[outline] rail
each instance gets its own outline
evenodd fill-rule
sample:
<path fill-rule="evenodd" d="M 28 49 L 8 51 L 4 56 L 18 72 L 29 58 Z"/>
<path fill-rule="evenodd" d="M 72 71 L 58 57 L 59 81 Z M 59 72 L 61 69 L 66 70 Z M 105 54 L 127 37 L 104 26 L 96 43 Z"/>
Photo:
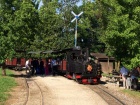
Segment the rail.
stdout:
<path fill-rule="evenodd" d="M 108 91 L 110 90 L 107 90 L 104 86 L 100 85 L 88 85 L 89 88 L 95 92 L 105 100 L 108 104 L 109 105 L 126 105 L 124 102 L 114 95 L 113 96 L 111 92 Z"/>

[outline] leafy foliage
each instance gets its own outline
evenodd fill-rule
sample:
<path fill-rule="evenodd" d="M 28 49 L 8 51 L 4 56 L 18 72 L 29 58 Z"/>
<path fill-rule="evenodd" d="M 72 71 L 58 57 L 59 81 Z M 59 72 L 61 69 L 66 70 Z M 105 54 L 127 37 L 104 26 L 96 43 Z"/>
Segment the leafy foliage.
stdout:
<path fill-rule="evenodd" d="M 0 41 L 0 63 L 3 63 L 6 58 L 9 57 L 9 58 L 12 57 L 13 54 L 15 53 L 13 48 L 14 44 L 13 41 L 14 39 L 12 29 L 12 25 L 11 23 L 14 17 L 13 14 L 15 10 L 13 7 L 14 7 L 14 0 L 9 1 L 5 0 L 1 0 L 0 3 L 0 38 L 1 36 Z"/>
<path fill-rule="evenodd" d="M 34 40 L 34 37 L 37 33 L 38 35 L 38 28 L 37 30 L 38 20 L 39 22 L 38 18 L 38 14 L 37 10 L 34 6 L 31 1 L 25 2 L 27 1 L 23 1 L 21 4 L 21 6 L 15 13 L 15 17 L 13 25 L 15 30 L 16 30 L 15 34 L 14 34 L 17 38 L 17 40 L 15 42 L 16 48 L 14 49 L 26 49 L 28 52 L 28 48 L 30 48 L 31 42 L 35 41 Z M 19 44 L 20 42 L 20 46 L 16 46 Z"/>
<path fill-rule="evenodd" d="M 105 33 L 106 34 L 102 36 L 102 41 L 106 43 L 106 47 L 107 47 L 106 51 L 109 56 L 114 56 L 117 60 L 121 60 L 121 61 L 126 63 L 127 64 L 132 64 L 135 62 L 129 62 L 134 60 L 132 60 L 139 52 L 139 45 L 140 47 L 139 38 L 140 40 L 138 29 L 140 28 L 140 24 L 138 20 L 139 16 L 138 13 L 139 15 L 138 7 L 139 9 L 139 1 L 121 0 L 101 0 L 102 5 L 106 7 L 106 10 L 104 11 L 108 11 L 107 18 L 106 17 L 107 25 L 104 31 Z"/>
<path fill-rule="evenodd" d="M 63 49 L 69 47 L 74 47 L 75 22 L 71 23 L 71 20 L 75 17 L 71 13 L 73 10 L 77 15 L 82 11 L 84 12 L 80 17 L 78 21 L 78 45 L 84 47 L 89 47 L 91 52 L 103 52 L 105 51 L 108 56 L 114 56 L 118 62 L 119 61 L 123 62 L 127 65 L 130 65 L 129 69 L 139 64 L 140 64 L 139 60 L 140 46 L 140 30 L 139 32 L 140 26 L 140 4 L 139 0 L 93 0 L 92 2 L 85 0 L 83 0 L 83 5 L 77 7 L 76 3 L 80 0 L 42 0 L 43 4 L 39 9 L 40 0 L 1 0 L 0 3 L 0 56 L 0 63 L 4 62 L 5 58 L 22 57 L 27 57 L 27 54 L 23 54 L 21 53 L 17 54 L 16 50 L 31 51 L 41 51 Z M 43 57 L 47 57 L 51 55 L 46 55 Z M 37 55 L 38 57 L 41 55 Z"/>
<path fill-rule="evenodd" d="M 79 7 L 76 6 L 72 9 L 74 9 L 75 12 L 76 10 L 76 14 L 80 13 L 81 11 L 85 12 L 80 17 L 78 21 L 78 45 L 82 47 L 88 47 L 90 50 L 90 52 L 104 52 L 104 47 L 105 45 L 101 42 L 100 41 L 100 37 L 102 33 L 100 26 L 101 28 L 100 16 L 101 18 L 100 14 L 101 14 L 98 8 L 99 8 L 99 4 L 98 6 L 96 1 L 92 2 L 84 0 L 83 0 L 83 5 Z"/>

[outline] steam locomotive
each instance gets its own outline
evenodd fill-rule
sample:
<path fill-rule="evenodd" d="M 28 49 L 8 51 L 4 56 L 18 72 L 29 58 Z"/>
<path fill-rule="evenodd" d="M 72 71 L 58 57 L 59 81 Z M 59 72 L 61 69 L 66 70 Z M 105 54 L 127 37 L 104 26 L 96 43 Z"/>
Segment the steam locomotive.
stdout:
<path fill-rule="evenodd" d="M 45 52 L 41 52 L 42 54 L 51 53 L 51 54 L 56 56 L 57 58 L 57 65 L 56 69 L 57 73 L 62 74 L 66 77 L 70 79 L 72 79 L 78 82 L 78 83 L 89 84 L 98 84 L 100 81 L 101 76 L 102 72 L 101 66 L 100 63 L 95 63 L 93 59 L 90 59 L 90 56 L 88 48 L 82 48 L 78 46 L 77 47 L 69 48 L 61 50 Z M 17 59 L 16 57 L 15 59 L 11 59 L 13 60 L 6 59 L 6 66 L 12 67 L 16 67 L 16 69 L 21 69 L 22 65 L 23 67 L 25 63 L 25 58 Z"/>
<path fill-rule="evenodd" d="M 60 55 L 60 53 L 63 57 L 63 59 L 59 59 L 58 64 L 57 70 L 60 74 L 60 72 L 64 74 L 67 78 L 72 79 L 76 81 L 81 84 L 81 83 L 84 84 L 98 84 L 100 82 L 101 74 L 102 74 L 101 65 L 99 63 L 95 63 L 94 60 L 90 59 L 89 51 L 88 48 L 85 48 L 81 49 L 81 48 L 77 46 L 77 47 L 65 49 L 63 50 L 53 52 L 53 54 L 57 54 Z"/>

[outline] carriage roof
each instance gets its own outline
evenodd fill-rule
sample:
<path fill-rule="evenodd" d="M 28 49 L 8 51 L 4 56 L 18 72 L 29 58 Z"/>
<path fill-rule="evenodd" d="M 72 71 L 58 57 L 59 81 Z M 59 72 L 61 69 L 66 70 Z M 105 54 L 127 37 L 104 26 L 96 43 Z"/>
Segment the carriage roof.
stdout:
<path fill-rule="evenodd" d="M 29 54 L 46 54 L 54 52 L 53 50 L 49 50 L 47 51 L 31 51 L 27 53 Z"/>
<path fill-rule="evenodd" d="M 53 51 L 52 54 L 53 54 L 66 53 L 72 51 L 77 51 L 82 49 L 79 47 L 71 47 L 73 48 L 68 48 L 60 50 Z"/>

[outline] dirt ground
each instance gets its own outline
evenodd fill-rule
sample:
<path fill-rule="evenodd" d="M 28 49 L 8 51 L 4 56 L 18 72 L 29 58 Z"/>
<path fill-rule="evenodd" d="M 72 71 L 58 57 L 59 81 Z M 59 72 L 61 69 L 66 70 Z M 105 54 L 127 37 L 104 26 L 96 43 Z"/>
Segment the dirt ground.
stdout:
<path fill-rule="evenodd" d="M 24 101 L 25 100 L 27 91 L 26 90 L 25 81 L 21 75 L 20 76 L 20 72 L 14 71 L 15 75 L 14 76 L 16 81 L 17 81 L 18 84 L 19 85 L 12 89 L 12 91 L 10 93 L 11 96 L 10 97 L 5 103 L 4 105 L 16 105 L 16 102 Z M 117 87 L 117 89 L 115 85 L 115 89 L 113 84 L 107 84 L 105 85 L 108 89 L 112 89 L 110 90 L 116 92 L 117 91 L 117 95 L 119 93 L 120 94 L 124 94 L 121 92 L 117 90 L 122 90 L 120 89 L 122 88 Z M 136 102 L 140 103 L 140 100 L 136 98 L 131 97 L 131 96 L 126 96 L 129 98 L 130 97 L 130 98 L 133 102 L 138 103 Z"/>
<path fill-rule="evenodd" d="M 4 105 L 16 105 L 14 104 L 18 101 L 21 101 L 25 99 L 26 97 L 26 91 L 27 93 L 26 89 L 25 82 L 21 75 L 18 75 L 21 73 L 13 71 L 15 75 L 14 76 L 15 79 L 18 84 L 17 86 L 12 89 L 9 93 L 10 94 L 10 98 L 6 101 Z"/>
<path fill-rule="evenodd" d="M 61 76 L 54 76 L 56 77 L 49 75 L 51 76 L 36 76 L 32 77 L 32 81 L 33 80 L 37 82 L 38 82 L 40 88 L 42 89 L 43 93 L 44 105 L 79 105 L 77 104 L 84 105 L 92 105 L 90 104 L 99 105 L 107 105 L 107 104 L 99 95 L 92 91 L 92 93 L 90 88 L 86 87 L 86 85 L 81 85 L 73 81 L 68 80 L 65 78 Z M 25 83 L 25 79 L 22 78 L 22 76 L 18 75 L 18 72 L 15 72 L 15 77 L 14 75 L 16 82 L 17 80 L 18 86 L 14 88 L 13 88 L 11 92 L 10 91 L 11 96 L 5 103 L 4 105 L 24 105 L 24 103 L 26 100 L 27 93 Z M 37 98 L 31 98 L 33 99 L 26 105 L 40 105 L 35 102 Z M 35 94 L 30 94 L 29 98 L 31 99 L 30 96 Z M 101 100 L 100 102 L 96 102 L 99 100 Z M 39 93 L 38 91 L 35 93 Z M 29 84 L 32 85 L 33 87 L 33 84 Z M 32 103 L 29 103 L 31 102 L 32 100 Z M 31 90 L 30 86 L 29 87 Z M 43 104 L 39 104 L 41 105 Z M 79 92 L 80 91 L 82 92 Z"/>

